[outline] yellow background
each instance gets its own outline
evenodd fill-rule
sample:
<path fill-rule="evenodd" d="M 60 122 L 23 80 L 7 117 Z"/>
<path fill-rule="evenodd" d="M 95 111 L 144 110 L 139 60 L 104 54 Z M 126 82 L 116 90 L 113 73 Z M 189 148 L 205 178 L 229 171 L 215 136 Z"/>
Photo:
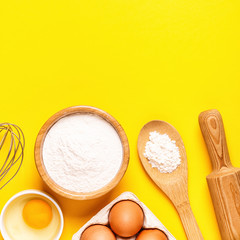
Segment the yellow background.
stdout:
<path fill-rule="evenodd" d="M 239 65 L 240 47 L 240 4 L 238 0 L 100 0 L 70 0 L 66 1 L 60 0 L 51 1 L 47 0 L 18 0 L 6 1 L 0 0 L 0 55 L 1 107 L 0 123 L 7 121 L 19 125 L 25 133 L 26 143 L 24 162 L 20 171 L 13 181 L 0 191 L 0 210 L 11 196 L 22 190 L 31 188 L 47 190 L 37 172 L 34 161 L 34 145 L 37 134 L 43 123 L 54 113 L 66 107 L 74 105 L 91 105 L 107 111 L 119 121 L 125 130 L 129 140 L 131 153 L 129 167 L 120 184 L 110 193 L 100 199 L 82 202 L 70 201 L 54 195 L 61 205 L 64 213 L 65 225 L 61 240 L 69 240 L 79 228 L 105 205 L 126 190 L 133 192 L 147 205 L 177 239 L 186 239 L 180 220 L 172 204 L 153 183 L 144 171 L 138 158 L 136 146 L 138 134 L 142 126 L 150 120 L 159 119 L 167 121 L 176 127 L 182 136 L 188 156 L 189 178 L 189 195 L 191 204 L 199 226 L 205 239 L 218 240 L 220 237 L 205 177 L 211 172 L 211 166 L 198 124 L 198 116 L 201 111 L 213 108 L 219 109 L 223 116 L 232 164 L 239 167 L 240 101 L 240 69 Z"/>

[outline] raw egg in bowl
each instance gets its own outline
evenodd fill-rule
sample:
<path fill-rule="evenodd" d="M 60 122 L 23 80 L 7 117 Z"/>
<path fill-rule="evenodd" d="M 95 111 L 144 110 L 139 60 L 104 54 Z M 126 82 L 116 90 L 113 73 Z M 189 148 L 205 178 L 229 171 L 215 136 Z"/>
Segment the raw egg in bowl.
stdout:
<path fill-rule="evenodd" d="M 62 233 L 64 223 L 63 216 L 62 212 L 58 204 L 48 195 L 40 191 L 36 190 L 26 190 L 16 194 L 7 202 L 2 211 L 1 216 L 1 222 L 0 226 L 2 235 L 5 240 L 48 240 L 59 240 Z"/>

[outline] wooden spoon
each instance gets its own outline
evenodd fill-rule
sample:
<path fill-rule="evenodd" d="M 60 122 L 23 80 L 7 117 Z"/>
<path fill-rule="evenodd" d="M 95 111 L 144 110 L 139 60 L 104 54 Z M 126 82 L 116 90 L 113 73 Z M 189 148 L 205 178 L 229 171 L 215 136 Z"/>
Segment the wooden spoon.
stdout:
<path fill-rule="evenodd" d="M 151 178 L 157 185 L 168 197 L 172 202 L 177 210 L 182 222 L 186 235 L 189 240 L 203 240 L 203 237 L 198 226 L 189 203 L 188 190 L 188 181 L 187 158 L 185 148 L 181 137 L 177 131 L 173 126 L 166 122 L 157 120 L 155 120 L 146 124 L 141 130 L 138 139 L 138 153 L 143 166 L 148 174 Z M 180 154 L 181 158 L 181 164 L 177 168 L 177 169 L 170 173 L 161 173 L 157 168 L 153 168 L 149 161 L 144 157 L 145 147 L 146 144 L 149 139 L 149 132 L 156 131 L 162 134 L 166 133 L 171 139 L 176 141 L 176 144 L 179 149 Z"/>

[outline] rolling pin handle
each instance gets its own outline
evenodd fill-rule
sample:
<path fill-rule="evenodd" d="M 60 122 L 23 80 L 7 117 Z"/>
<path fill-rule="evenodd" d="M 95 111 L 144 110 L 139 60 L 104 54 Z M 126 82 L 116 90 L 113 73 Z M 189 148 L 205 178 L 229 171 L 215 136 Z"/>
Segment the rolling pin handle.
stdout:
<path fill-rule="evenodd" d="M 223 167 L 232 167 L 230 160 L 230 159 L 227 146 L 223 123 L 221 115 L 218 110 L 213 109 L 215 110 L 210 110 L 200 113 L 199 118 L 199 122 L 200 126 L 208 151 L 212 164 L 213 169 L 214 171 L 219 170 Z"/>

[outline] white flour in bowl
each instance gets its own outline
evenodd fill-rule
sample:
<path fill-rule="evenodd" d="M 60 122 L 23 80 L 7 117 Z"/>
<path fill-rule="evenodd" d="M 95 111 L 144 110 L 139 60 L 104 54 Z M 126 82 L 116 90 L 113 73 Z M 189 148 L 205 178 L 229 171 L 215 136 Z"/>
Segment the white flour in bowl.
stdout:
<path fill-rule="evenodd" d="M 181 163 L 180 152 L 179 154 L 179 149 L 176 145 L 176 143 L 173 139 L 172 141 L 167 134 L 161 134 L 156 131 L 152 131 L 154 132 L 150 132 L 149 139 L 150 140 L 146 143 L 144 155 L 149 161 L 152 166 L 158 168 L 158 170 L 162 173 L 170 173 L 176 169 Z"/>
<path fill-rule="evenodd" d="M 43 146 L 43 161 L 49 175 L 57 184 L 66 189 L 77 192 L 91 192 L 100 189 L 106 185 L 115 177 L 121 166 L 123 157 L 123 150 L 121 141 L 117 133 L 111 124 L 97 115 L 91 114 L 74 114 L 65 117 L 56 122 L 51 128 L 47 134 Z"/>

